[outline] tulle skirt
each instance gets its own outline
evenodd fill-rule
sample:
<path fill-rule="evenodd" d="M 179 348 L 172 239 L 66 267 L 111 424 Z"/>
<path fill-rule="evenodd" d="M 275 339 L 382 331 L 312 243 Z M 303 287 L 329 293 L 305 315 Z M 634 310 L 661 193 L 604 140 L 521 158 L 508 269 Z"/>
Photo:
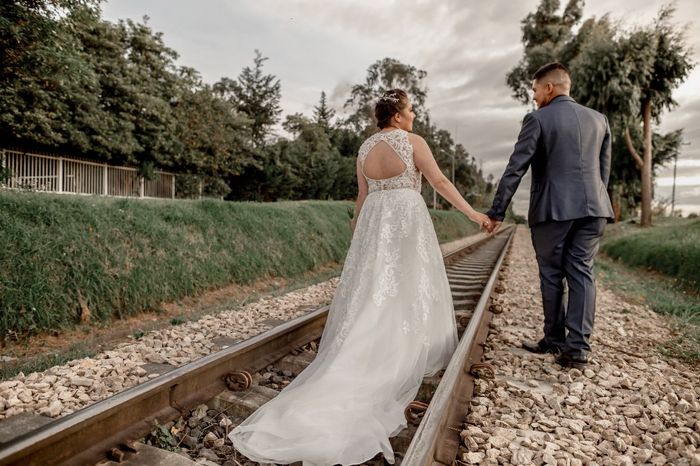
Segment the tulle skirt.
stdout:
<path fill-rule="evenodd" d="M 235 449 L 256 462 L 289 464 L 301 460 L 305 466 L 363 463 L 381 451 L 390 463 L 394 463 L 394 455 L 389 439 L 407 426 L 403 410 L 415 397 L 425 376 L 432 375 L 446 366 L 457 344 L 457 332 L 450 289 L 434 228 L 424 200 L 417 191 L 410 189 L 374 191 L 368 195 L 362 208 L 332 303 L 316 359 L 273 399 L 257 410 L 229 434 Z"/>

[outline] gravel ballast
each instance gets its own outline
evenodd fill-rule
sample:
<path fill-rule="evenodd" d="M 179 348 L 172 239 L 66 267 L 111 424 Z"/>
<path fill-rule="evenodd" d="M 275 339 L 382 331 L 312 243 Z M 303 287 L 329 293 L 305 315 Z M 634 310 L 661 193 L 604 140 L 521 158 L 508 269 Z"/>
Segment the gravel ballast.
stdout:
<path fill-rule="evenodd" d="M 661 356 L 656 347 L 672 338 L 668 321 L 645 306 L 628 304 L 598 282 L 597 309 L 590 362 L 584 370 L 562 368 L 554 363 L 554 356 L 532 354 L 520 348 L 522 341 L 536 341 L 541 338 L 543 318 L 537 268 L 528 230 L 521 227 L 516 234 L 510 256 L 510 265 L 504 273 L 505 292 L 496 298 L 505 310 L 494 317 L 486 344 L 484 360 L 495 367 L 496 380 L 477 380 L 474 397 L 461 436 L 464 443 L 458 458 L 462 463 L 489 465 L 505 464 L 526 465 L 618 465 L 647 464 L 700 465 L 700 376 L 690 365 Z"/>
<path fill-rule="evenodd" d="M 127 342 L 93 357 L 74 360 L 64 365 L 52 367 L 42 372 L 35 372 L 26 375 L 21 373 L 10 380 L 0 382 L 0 420 L 25 412 L 31 412 L 55 418 L 63 416 L 157 376 L 157 373 L 150 373 L 142 366 L 150 364 L 167 364 L 177 367 L 195 360 L 221 348 L 221 340 L 230 343 L 244 340 L 271 328 L 276 324 L 301 316 L 330 302 L 339 279 L 335 278 L 279 296 L 260 299 L 241 308 L 210 315 L 172 327 L 150 332 L 134 342 Z"/>

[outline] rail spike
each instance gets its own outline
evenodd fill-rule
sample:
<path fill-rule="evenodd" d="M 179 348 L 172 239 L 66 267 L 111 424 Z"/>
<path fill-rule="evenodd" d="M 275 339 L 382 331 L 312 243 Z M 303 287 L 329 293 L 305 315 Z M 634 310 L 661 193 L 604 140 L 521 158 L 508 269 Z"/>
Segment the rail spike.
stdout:
<path fill-rule="evenodd" d="M 246 371 L 242 370 L 232 372 L 224 377 L 224 381 L 229 390 L 236 391 L 243 391 L 249 389 L 252 385 L 252 377 L 250 373 Z"/>
<path fill-rule="evenodd" d="M 487 363 L 476 363 L 471 366 L 469 370 L 469 374 L 476 378 L 495 379 L 495 371 L 493 366 Z"/>
<path fill-rule="evenodd" d="M 415 425 L 419 425 L 429 405 L 425 403 L 420 401 L 414 400 L 407 406 L 404 412 L 405 417 L 408 423 Z"/>

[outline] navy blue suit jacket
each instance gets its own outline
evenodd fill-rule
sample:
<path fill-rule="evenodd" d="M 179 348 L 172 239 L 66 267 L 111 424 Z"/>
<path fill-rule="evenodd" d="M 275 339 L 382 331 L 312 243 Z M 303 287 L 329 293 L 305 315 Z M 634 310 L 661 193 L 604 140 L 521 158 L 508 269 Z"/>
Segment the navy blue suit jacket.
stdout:
<path fill-rule="evenodd" d="M 487 215 L 498 220 L 503 220 L 507 208 L 522 178 L 530 166 L 532 167 L 532 181 L 528 219 L 529 226 L 542 222 L 571 220 L 586 217 L 601 217 L 612 219 L 614 215 L 607 191 L 611 161 L 611 136 L 607 118 L 601 113 L 576 103 L 571 97 L 562 95 L 554 98 L 548 105 L 527 115 L 524 119 L 519 136 L 508 164 L 498 186 L 492 206 Z"/>

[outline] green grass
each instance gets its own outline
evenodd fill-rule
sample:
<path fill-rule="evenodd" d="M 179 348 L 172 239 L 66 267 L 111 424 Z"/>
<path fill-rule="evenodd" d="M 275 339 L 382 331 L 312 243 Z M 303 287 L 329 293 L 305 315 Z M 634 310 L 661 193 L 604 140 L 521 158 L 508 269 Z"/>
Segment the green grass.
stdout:
<path fill-rule="evenodd" d="M 700 363 L 700 295 L 692 292 L 680 285 L 676 279 L 654 272 L 629 268 L 623 264 L 603 255 L 596 258 L 596 268 L 600 279 L 628 301 L 634 303 L 647 305 L 656 312 L 671 316 L 671 325 L 678 334 L 677 338 L 666 343 L 661 350 L 667 354 L 694 363 Z"/>
<path fill-rule="evenodd" d="M 169 320 L 168 325 L 179 325 L 188 321 L 195 321 L 203 316 L 227 310 L 234 310 L 260 298 L 281 295 L 297 289 L 327 280 L 339 274 L 342 266 L 339 265 L 291 279 L 283 286 L 270 286 L 242 299 L 228 299 L 203 307 L 188 309 L 187 314 Z M 97 341 L 93 336 L 72 343 L 69 348 L 56 352 L 41 354 L 17 363 L 13 361 L 8 362 L 0 361 L 0 381 L 11 379 L 21 372 L 28 374 L 34 372 L 40 372 L 57 365 L 62 365 L 72 360 L 94 356 L 111 346 L 111 342 Z M 137 341 L 151 331 L 162 328 L 162 322 L 144 322 L 143 327 L 135 330 L 130 336 Z M 18 342 L 26 349 L 29 345 L 28 340 L 22 340 Z M 106 327 L 109 323 L 103 322 L 98 322 L 99 327 Z"/>
<path fill-rule="evenodd" d="M 446 211 L 430 209 L 430 212 L 439 242 L 442 243 L 451 241 L 456 239 L 475 234 L 479 232 L 479 227 L 464 215 L 454 210 Z"/>
<path fill-rule="evenodd" d="M 610 225 L 605 234 L 601 248 L 602 254 L 597 260 L 599 275 L 605 282 L 631 302 L 646 304 L 655 311 L 672 317 L 672 324 L 680 336 L 666 344 L 663 350 L 673 356 L 696 363 L 700 362 L 700 291 L 698 278 L 700 274 L 700 221 L 690 219 L 656 218 L 654 227 L 643 229 L 636 224 L 626 223 Z"/>
<path fill-rule="evenodd" d="M 656 271 L 677 279 L 686 287 L 700 293 L 700 220 L 694 221 L 664 221 L 651 228 L 643 229 L 635 226 L 625 225 L 613 230 L 612 235 L 603 242 L 602 251 L 610 257 L 621 261 L 627 265 Z"/>
<path fill-rule="evenodd" d="M 159 304 L 235 283 L 246 284 L 270 276 L 295 278 L 328 264 L 343 262 L 351 237 L 348 225 L 352 202 L 312 201 L 265 203 L 246 203 L 215 201 L 152 201 L 51 195 L 32 193 L 0 192 L 0 334 L 5 338 L 76 326 L 89 308 L 89 322 L 100 323 L 146 310 L 157 311 Z M 441 242 L 476 233 L 476 228 L 460 212 L 431 212 Z"/>

